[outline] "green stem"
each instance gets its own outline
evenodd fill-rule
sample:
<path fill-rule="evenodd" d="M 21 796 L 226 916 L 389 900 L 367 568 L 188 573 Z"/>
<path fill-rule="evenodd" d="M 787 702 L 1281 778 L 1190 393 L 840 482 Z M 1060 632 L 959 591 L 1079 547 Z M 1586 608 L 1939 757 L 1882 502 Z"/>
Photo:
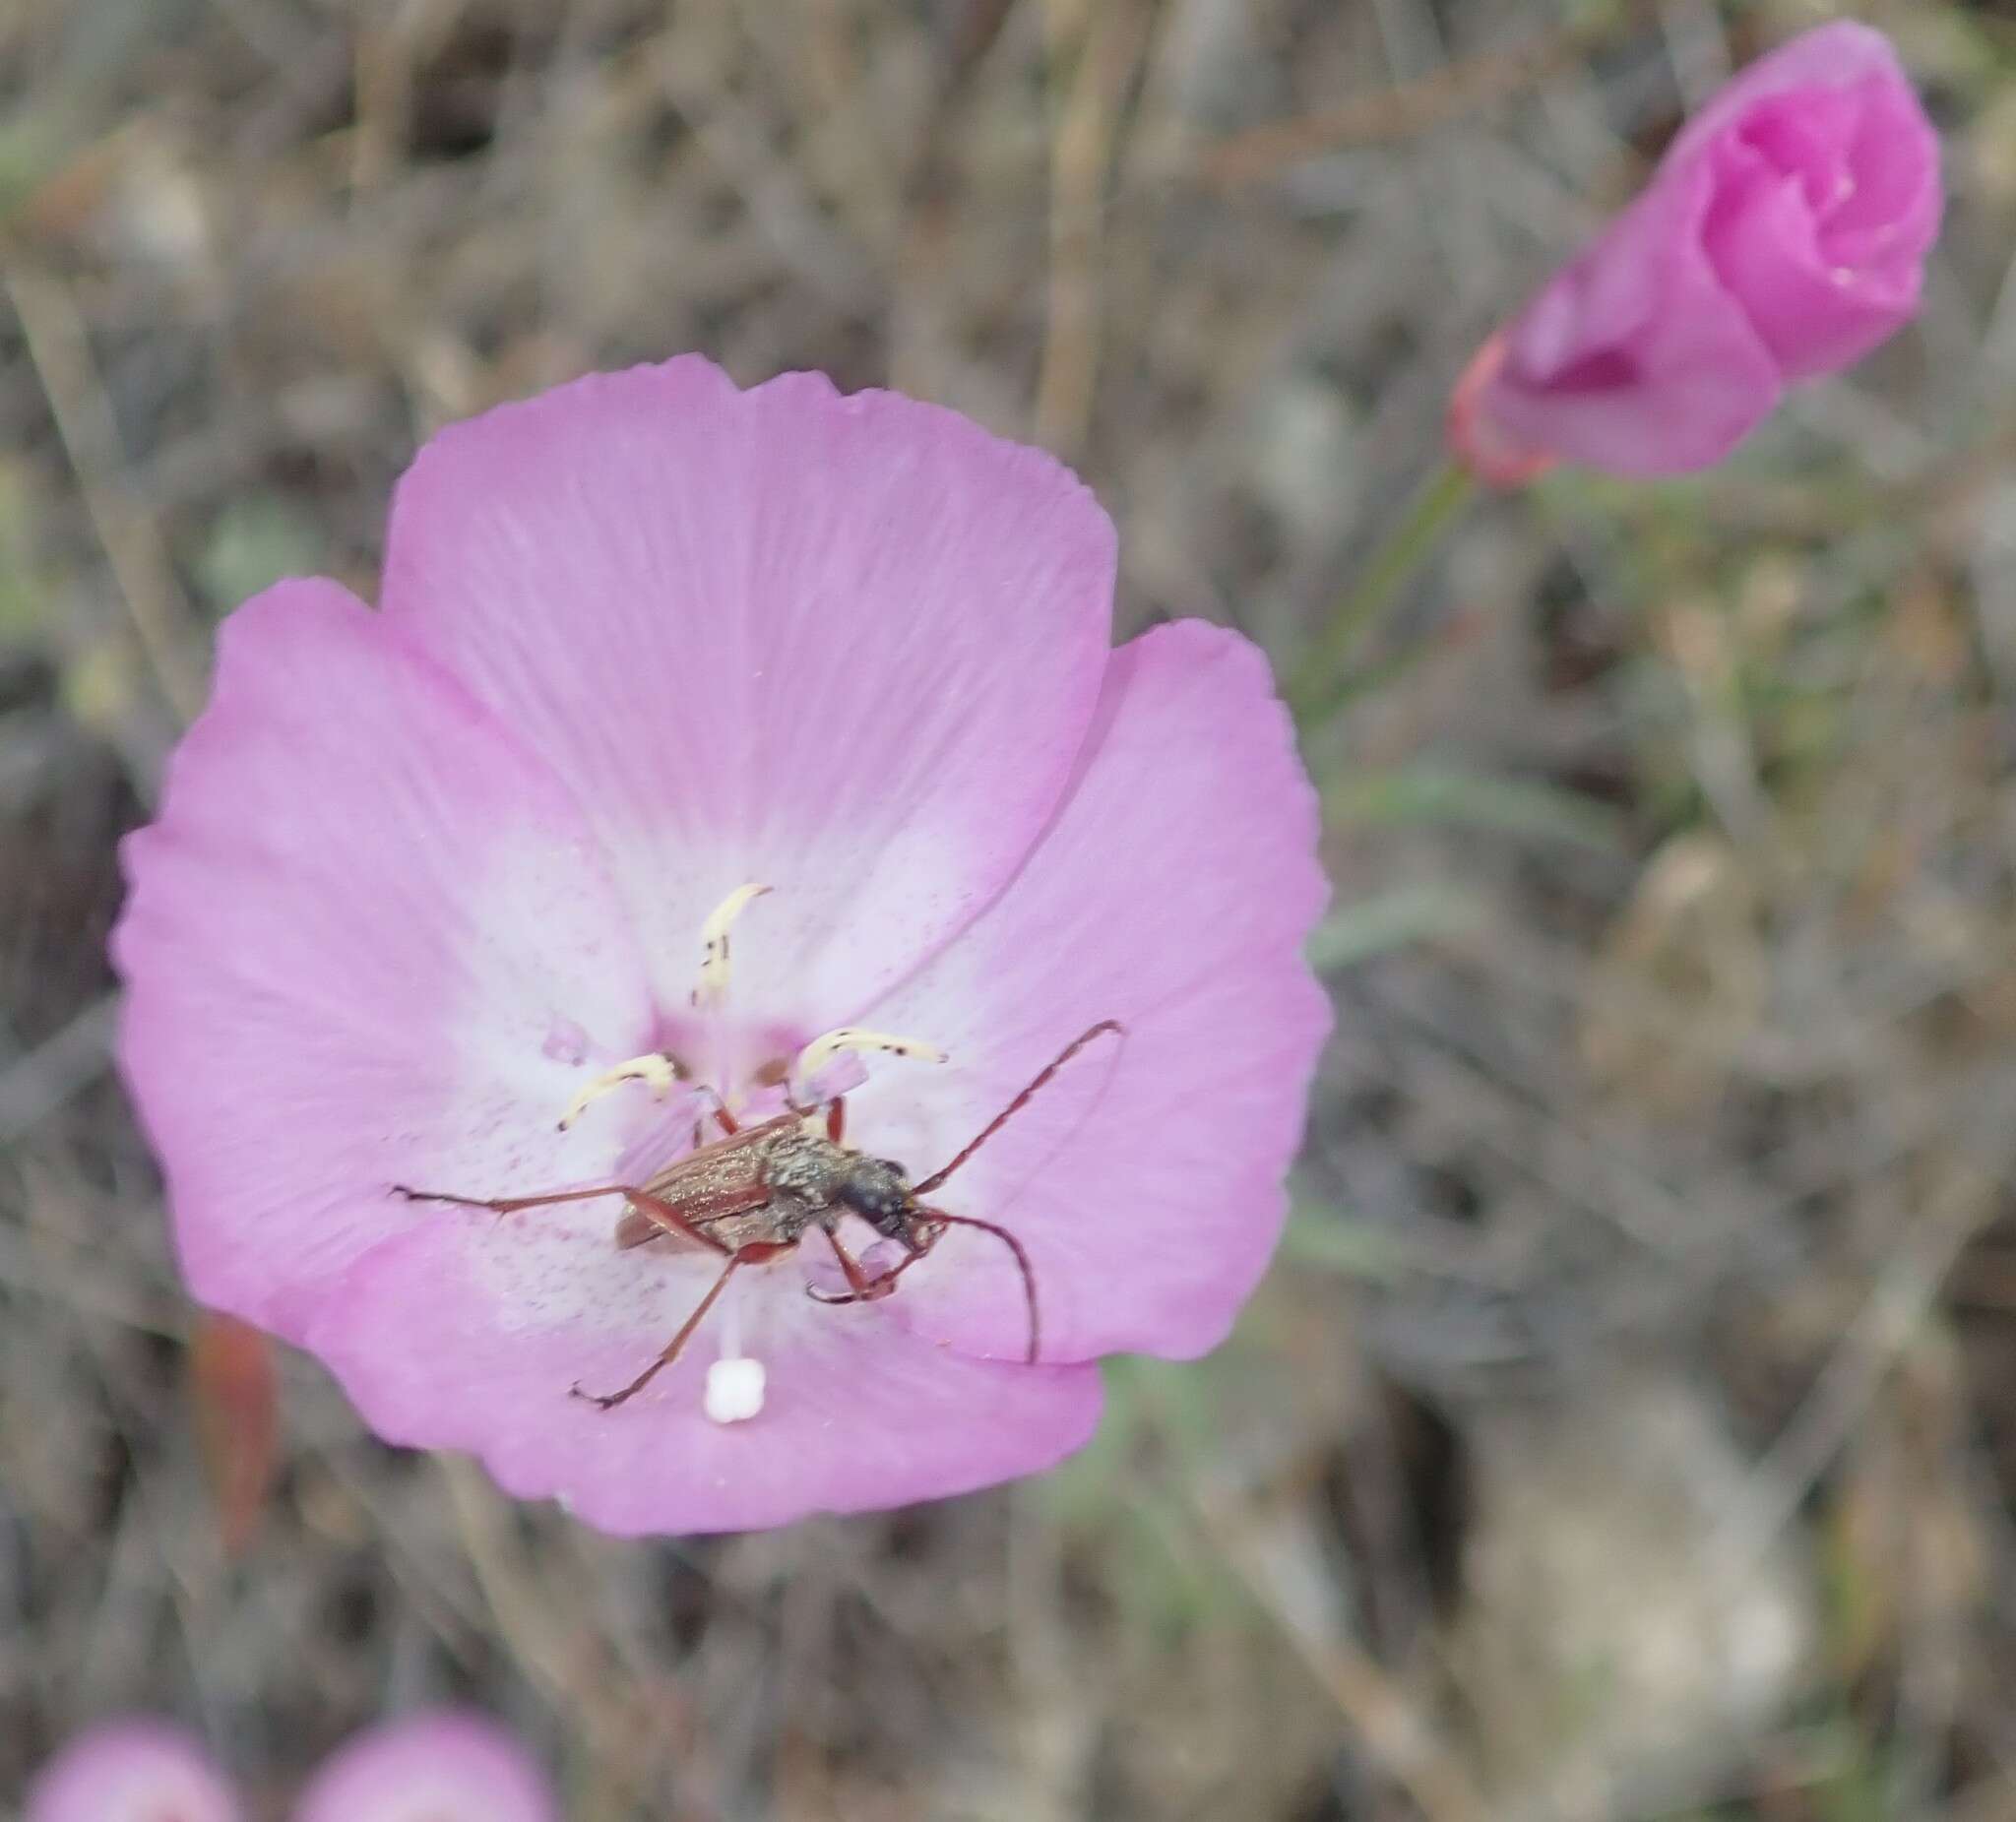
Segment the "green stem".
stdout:
<path fill-rule="evenodd" d="M 1436 548 L 1450 526 L 1475 494 L 1476 480 L 1468 468 L 1453 460 L 1446 462 L 1419 490 L 1409 508 L 1377 546 L 1364 570 L 1337 604 L 1287 693 L 1298 721 L 1305 726 L 1321 723 L 1349 690 L 1351 660 L 1357 645 Z"/>

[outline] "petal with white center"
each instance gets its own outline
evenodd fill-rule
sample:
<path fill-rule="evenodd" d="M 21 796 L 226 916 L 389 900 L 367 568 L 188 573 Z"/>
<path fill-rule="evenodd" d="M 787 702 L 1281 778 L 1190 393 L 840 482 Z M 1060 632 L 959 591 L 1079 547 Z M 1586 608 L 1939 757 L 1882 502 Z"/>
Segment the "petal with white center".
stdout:
<path fill-rule="evenodd" d="M 395 1183 L 485 1195 L 551 1187 L 606 1170 L 617 1143 L 599 1127 L 564 1138 L 555 1119 L 594 1067 L 552 1036 L 575 1025 L 615 1057 L 641 1049 L 651 1035 L 651 991 L 598 847 L 562 787 L 518 739 L 380 617 L 332 583 L 285 582 L 244 607 L 224 627 L 213 700 L 174 757 L 159 817 L 123 849 L 132 891 L 113 943 L 126 987 L 121 1068 L 164 1167 L 183 1266 L 196 1297 L 298 1339 L 330 1279 L 374 1242 L 434 1216 L 388 1194 Z"/>
<path fill-rule="evenodd" d="M 1193 622 L 1155 629 L 1115 654 L 1079 778 L 1028 865 L 987 914 L 872 1011 L 876 1024 L 931 1033 L 953 1059 L 925 1082 L 885 1069 L 849 1099 L 851 1138 L 867 1151 L 903 1161 L 918 1180 L 947 1162 L 1067 1042 L 1099 1020 L 1118 1020 L 1123 1034 L 1095 1039 L 930 1199 L 951 1212 L 1000 1223 L 1028 1246 L 1040 1299 L 1044 1359 L 1075 1360 L 1117 1350 L 1189 1356 L 1219 1341 L 1269 1260 L 1285 1212 L 1284 1175 L 1299 1142 L 1308 1084 L 1331 1016 L 1301 952 L 1328 894 L 1316 853 L 1318 810 L 1263 657 L 1238 636 Z M 925 1339 L 1005 1358 L 1020 1357 L 1028 1331 L 1021 1282 L 1006 1248 L 984 1232 L 953 1228 L 885 1304 Z"/>
<path fill-rule="evenodd" d="M 687 1004 L 708 912 L 750 880 L 776 889 L 737 923 L 734 1002 L 752 1021 L 792 1021 L 807 1036 L 843 1021 L 979 911 L 1027 854 L 1072 770 L 1105 660 L 1114 561 L 1113 528 L 1087 490 L 1046 454 L 998 440 L 952 411 L 879 392 L 841 397 L 822 376 L 792 373 L 743 393 L 707 360 L 691 358 L 585 379 L 438 433 L 397 491 L 383 591 L 386 614 L 521 732 L 570 785 L 609 853 L 646 944 L 662 1009 Z"/>
<path fill-rule="evenodd" d="M 951 1494 L 1047 1467 L 1083 1444 L 1098 1420 L 1099 1373 L 1092 1366 L 1029 1367 L 973 1360 L 919 1339 L 886 1315 L 892 1303 L 834 1308 L 811 1301 L 794 1258 L 739 1273 L 736 1354 L 763 1362 L 762 1411 L 728 1423 L 709 1413 L 708 1383 L 725 1340 L 719 1313 L 699 1330 L 683 1356 L 627 1404 L 604 1412 L 570 1389 L 598 1394 L 629 1382 L 661 1350 L 721 1271 L 719 1258 L 661 1244 L 618 1253 L 605 1235 L 540 1220 L 553 1211 L 533 1211 L 481 1229 L 447 1221 L 395 1239 L 357 1263 L 312 1343 L 380 1436 L 409 1445 L 473 1452 L 514 1496 L 558 1498 L 581 1520 L 617 1535 L 766 1528 L 816 1513 L 875 1509 Z"/>

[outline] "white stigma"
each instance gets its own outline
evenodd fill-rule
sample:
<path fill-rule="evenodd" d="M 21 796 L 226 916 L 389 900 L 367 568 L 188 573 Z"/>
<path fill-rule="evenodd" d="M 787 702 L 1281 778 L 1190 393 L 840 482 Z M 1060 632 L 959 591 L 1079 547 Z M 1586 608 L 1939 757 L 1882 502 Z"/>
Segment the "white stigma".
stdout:
<path fill-rule="evenodd" d="M 720 1357 L 708 1367 L 704 1397 L 704 1413 L 714 1422 L 724 1425 L 751 1419 L 760 1414 L 765 1403 L 766 1371 L 762 1362 L 752 1356 Z"/>

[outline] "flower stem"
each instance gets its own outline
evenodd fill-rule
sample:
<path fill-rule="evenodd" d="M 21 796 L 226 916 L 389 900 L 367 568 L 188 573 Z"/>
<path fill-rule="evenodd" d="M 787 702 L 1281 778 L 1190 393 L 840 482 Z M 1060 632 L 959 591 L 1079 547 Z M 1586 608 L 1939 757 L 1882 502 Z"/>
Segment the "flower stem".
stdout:
<path fill-rule="evenodd" d="M 1474 475 L 1465 465 L 1450 459 L 1422 486 L 1408 509 L 1379 543 L 1365 568 L 1338 602 L 1287 694 L 1298 720 L 1305 727 L 1322 723 L 1348 692 L 1351 659 L 1358 644 L 1434 550 L 1477 489 Z"/>

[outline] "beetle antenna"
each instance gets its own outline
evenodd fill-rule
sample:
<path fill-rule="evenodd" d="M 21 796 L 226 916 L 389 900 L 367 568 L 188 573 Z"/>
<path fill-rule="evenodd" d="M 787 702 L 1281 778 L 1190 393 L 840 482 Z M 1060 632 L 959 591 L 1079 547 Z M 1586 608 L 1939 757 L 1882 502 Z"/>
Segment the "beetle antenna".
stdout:
<path fill-rule="evenodd" d="M 943 1183 L 968 1161 L 1082 1049 L 1096 1038 L 1106 1034 L 1124 1036 L 1124 1028 L 1116 1021 L 1108 1019 L 1093 1025 L 1070 1043 L 1044 1068 L 971 1141 L 944 1166 L 914 1186 L 915 1194 L 928 1194 Z"/>
<path fill-rule="evenodd" d="M 921 1211 L 931 1223 L 972 1227 L 990 1233 L 1004 1243 L 1013 1255 L 1023 1279 L 1029 1323 L 1029 1341 L 1025 1363 L 1034 1365 L 1038 1362 L 1040 1343 L 1040 1309 L 1034 1269 L 1023 1243 L 1008 1229 L 988 1221 L 949 1214 L 934 1207 Z"/>

